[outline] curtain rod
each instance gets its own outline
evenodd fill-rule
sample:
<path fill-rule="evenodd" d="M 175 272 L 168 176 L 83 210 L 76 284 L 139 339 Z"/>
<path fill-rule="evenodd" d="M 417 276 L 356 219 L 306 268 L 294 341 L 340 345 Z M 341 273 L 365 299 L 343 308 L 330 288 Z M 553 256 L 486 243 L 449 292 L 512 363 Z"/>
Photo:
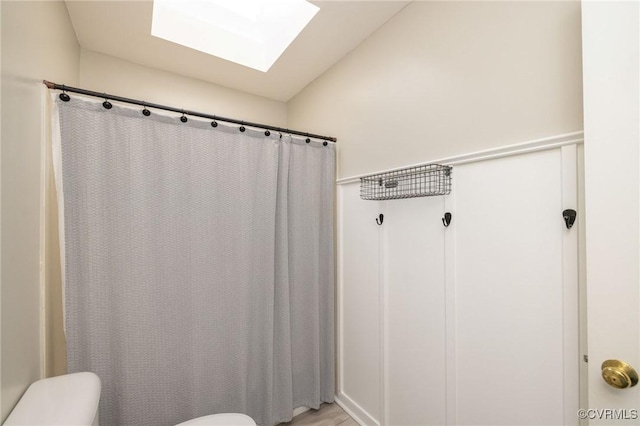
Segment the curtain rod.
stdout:
<path fill-rule="evenodd" d="M 105 101 L 110 100 L 132 104 L 157 109 L 179 113 L 208 119 L 258 128 L 296 135 L 333 142 L 337 142 L 337 138 L 325 136 L 304 132 L 273 126 L 245 121 L 219 116 L 211 115 L 193 111 L 185 110 L 163 105 L 138 100 L 74 87 L 59 84 L 43 80 L 43 84 L 48 88 L 86 95 L 105 99 Z"/>

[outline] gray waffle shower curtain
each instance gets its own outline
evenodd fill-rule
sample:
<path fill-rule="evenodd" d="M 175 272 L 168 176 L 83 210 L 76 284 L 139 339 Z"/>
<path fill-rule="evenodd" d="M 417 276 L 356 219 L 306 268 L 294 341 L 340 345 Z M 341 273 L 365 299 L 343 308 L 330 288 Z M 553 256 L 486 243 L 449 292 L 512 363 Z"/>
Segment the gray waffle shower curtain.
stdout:
<path fill-rule="evenodd" d="M 68 103 L 57 100 L 54 115 L 54 159 L 58 157 L 57 183 L 64 221 L 65 318 L 69 372 L 94 371 L 102 381 L 100 420 L 102 425 L 172 425 L 195 417 L 222 412 L 246 413 L 262 426 L 289 420 L 295 407 L 334 401 L 334 257 L 333 224 L 335 145 L 299 139 L 273 132 L 268 136 L 262 131 L 219 125 L 190 118 L 187 123 L 155 111 L 148 118 L 138 109 L 115 106 L 107 111 L 100 103 L 75 96 Z"/>

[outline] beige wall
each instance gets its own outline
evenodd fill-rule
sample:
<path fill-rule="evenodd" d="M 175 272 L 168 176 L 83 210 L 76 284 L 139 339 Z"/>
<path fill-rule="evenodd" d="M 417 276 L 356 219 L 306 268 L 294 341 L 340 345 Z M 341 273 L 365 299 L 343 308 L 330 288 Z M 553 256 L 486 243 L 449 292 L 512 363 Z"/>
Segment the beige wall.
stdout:
<path fill-rule="evenodd" d="M 31 382 L 40 378 L 43 372 L 41 316 L 40 256 L 41 214 L 41 183 L 45 169 L 42 165 L 42 135 L 45 130 L 42 125 L 43 93 L 42 79 L 65 81 L 71 84 L 78 83 L 79 49 L 64 3 L 57 1 L 31 2 L 9 2 L 1 1 L 2 77 L 1 97 L 3 104 L 2 112 L 1 207 L 2 244 L 1 285 L 2 298 L 1 315 L 1 416 L 3 420 Z"/>
<path fill-rule="evenodd" d="M 582 94 L 580 2 L 437 2 L 415 1 L 409 5 L 340 62 L 307 87 L 288 103 L 289 127 L 336 136 L 339 140 L 339 177 L 346 177 L 525 141 L 582 129 Z"/>
<path fill-rule="evenodd" d="M 82 48 L 80 66 L 80 85 L 84 88 L 148 101 L 227 117 L 285 127 L 287 122 L 287 113 L 285 103 L 241 92 L 202 81 L 139 65 L 110 56 L 88 50 Z"/>

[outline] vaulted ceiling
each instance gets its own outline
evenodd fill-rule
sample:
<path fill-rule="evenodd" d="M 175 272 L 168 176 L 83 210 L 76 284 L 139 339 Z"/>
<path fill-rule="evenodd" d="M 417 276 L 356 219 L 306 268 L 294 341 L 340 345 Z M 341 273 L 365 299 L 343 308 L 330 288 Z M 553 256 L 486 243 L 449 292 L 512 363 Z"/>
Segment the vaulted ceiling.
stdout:
<path fill-rule="evenodd" d="M 281 101 L 287 101 L 337 62 L 368 37 L 409 3 L 408 1 L 311 1 L 321 8 L 314 18 L 271 68 L 268 72 L 257 71 L 162 39 L 151 36 L 152 1 L 117 1 L 113 0 L 87 1 L 76 1 L 67 0 L 66 4 L 80 47 L 123 59 L 128 61 Z"/>

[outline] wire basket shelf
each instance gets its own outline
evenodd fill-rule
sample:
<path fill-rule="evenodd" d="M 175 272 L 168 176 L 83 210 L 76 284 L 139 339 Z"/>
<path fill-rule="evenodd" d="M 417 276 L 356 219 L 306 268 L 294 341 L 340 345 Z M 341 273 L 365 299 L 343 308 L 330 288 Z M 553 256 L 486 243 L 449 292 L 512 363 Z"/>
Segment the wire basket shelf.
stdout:
<path fill-rule="evenodd" d="M 387 200 L 431 196 L 448 195 L 451 190 L 451 167 L 438 164 L 430 164 L 376 174 L 360 178 L 361 182 L 360 195 L 363 200 Z"/>

